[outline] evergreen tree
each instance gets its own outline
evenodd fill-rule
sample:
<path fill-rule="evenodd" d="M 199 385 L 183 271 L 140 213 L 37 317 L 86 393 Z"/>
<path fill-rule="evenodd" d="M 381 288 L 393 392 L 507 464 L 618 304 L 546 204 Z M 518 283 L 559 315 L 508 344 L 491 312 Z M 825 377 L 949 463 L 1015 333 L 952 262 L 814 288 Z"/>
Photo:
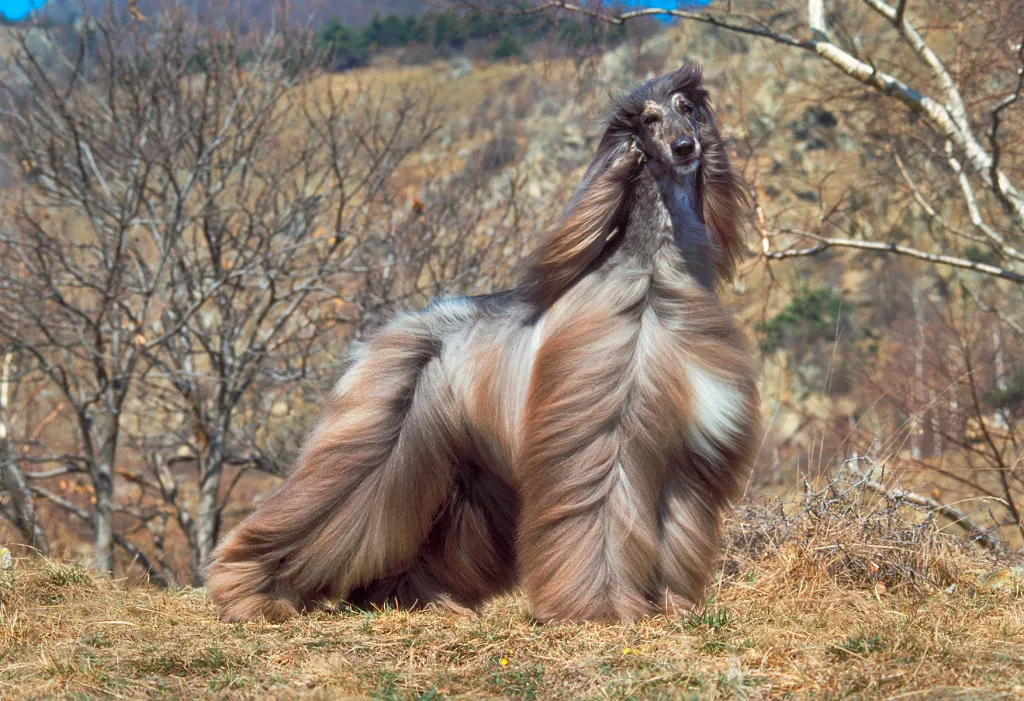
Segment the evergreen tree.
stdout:
<path fill-rule="evenodd" d="M 502 36 L 493 52 L 494 59 L 503 59 L 516 56 L 519 56 L 524 52 L 520 44 L 513 34 L 506 32 Z"/>
<path fill-rule="evenodd" d="M 319 48 L 323 51 L 326 63 L 337 70 L 343 70 L 365 65 L 369 62 L 370 51 L 362 33 L 357 33 L 336 19 L 332 19 L 321 31 L 318 38 Z"/>

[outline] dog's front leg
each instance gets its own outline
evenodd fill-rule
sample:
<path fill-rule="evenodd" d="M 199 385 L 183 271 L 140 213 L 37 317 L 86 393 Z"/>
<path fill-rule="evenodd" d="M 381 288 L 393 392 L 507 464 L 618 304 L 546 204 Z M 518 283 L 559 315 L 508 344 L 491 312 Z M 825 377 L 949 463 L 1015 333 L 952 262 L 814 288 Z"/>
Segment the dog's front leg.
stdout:
<path fill-rule="evenodd" d="M 653 610 L 649 599 L 658 558 L 657 503 L 663 472 L 658 466 L 662 457 L 642 427 L 635 425 L 638 394 L 632 381 L 639 327 L 599 304 L 573 315 L 573 321 L 550 333 L 537 353 L 524 419 L 524 443 L 519 478 L 522 506 L 518 553 L 522 581 L 534 615 L 541 619 L 578 619 L 612 621 L 637 619 Z"/>

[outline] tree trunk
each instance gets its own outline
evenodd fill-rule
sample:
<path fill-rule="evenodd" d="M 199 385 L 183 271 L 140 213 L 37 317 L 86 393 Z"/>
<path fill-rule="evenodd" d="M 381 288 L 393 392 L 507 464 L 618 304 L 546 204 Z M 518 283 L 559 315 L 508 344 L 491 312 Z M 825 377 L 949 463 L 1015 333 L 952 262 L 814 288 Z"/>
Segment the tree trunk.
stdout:
<path fill-rule="evenodd" d="M 110 430 L 101 445 L 100 457 L 92 475 L 95 499 L 93 556 L 95 567 L 99 570 L 110 573 L 114 573 L 114 483 L 113 478 L 117 439 L 116 423 Z"/>
<path fill-rule="evenodd" d="M 200 455 L 201 469 L 200 496 L 195 527 L 195 546 L 193 550 L 193 584 L 201 587 L 205 570 L 209 563 L 219 535 L 220 521 L 220 490 L 224 467 L 224 437 L 226 433 L 226 427 L 219 427 L 209 439 L 205 455 Z"/>
<path fill-rule="evenodd" d="M 10 390 L 10 377 L 12 373 L 13 357 L 12 353 L 6 353 L 0 371 L 0 485 L 11 497 L 11 518 L 27 544 L 44 556 L 49 555 L 49 543 L 35 509 L 35 502 L 24 474 L 18 466 L 16 460 L 16 454 L 11 442 L 11 428 L 8 422 L 8 414 Z"/>
<path fill-rule="evenodd" d="M 1000 329 L 998 325 L 993 325 L 992 332 L 992 340 L 994 351 L 994 367 L 996 379 L 996 388 L 1002 392 L 1006 391 L 1008 386 L 1007 381 L 1007 376 L 1005 359 L 1003 353 L 1003 348 Z"/>
<path fill-rule="evenodd" d="M 35 509 L 35 503 L 24 475 L 15 462 L 13 454 L 6 436 L 0 435 L 0 486 L 11 496 L 11 510 L 15 525 L 28 545 L 44 556 L 48 556 L 50 551 L 47 537 Z M 5 433 L 4 429 L 0 425 L 0 434 Z"/>
<path fill-rule="evenodd" d="M 994 350 L 994 361 L 995 383 L 996 388 L 1001 393 L 1005 393 L 1008 387 L 1006 365 L 1002 345 L 1001 334 L 998 325 L 994 325 L 992 331 L 992 339 Z M 994 418 L 995 424 L 1002 430 L 1006 431 L 1010 430 L 1010 424 L 1005 410 L 996 410 Z"/>

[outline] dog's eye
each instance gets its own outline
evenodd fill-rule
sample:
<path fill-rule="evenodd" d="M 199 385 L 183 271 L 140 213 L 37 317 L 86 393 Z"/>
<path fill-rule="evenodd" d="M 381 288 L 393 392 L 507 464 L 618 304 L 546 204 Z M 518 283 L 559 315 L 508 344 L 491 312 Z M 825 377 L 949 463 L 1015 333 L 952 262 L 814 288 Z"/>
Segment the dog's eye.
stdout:
<path fill-rule="evenodd" d="M 676 95 L 673 100 L 676 111 L 683 115 L 690 115 L 693 111 L 693 106 L 685 100 L 685 98 L 680 95 Z"/>
<path fill-rule="evenodd" d="M 660 113 L 652 111 L 644 113 L 641 117 L 642 124 L 646 127 L 650 127 L 659 122 L 662 118 Z"/>

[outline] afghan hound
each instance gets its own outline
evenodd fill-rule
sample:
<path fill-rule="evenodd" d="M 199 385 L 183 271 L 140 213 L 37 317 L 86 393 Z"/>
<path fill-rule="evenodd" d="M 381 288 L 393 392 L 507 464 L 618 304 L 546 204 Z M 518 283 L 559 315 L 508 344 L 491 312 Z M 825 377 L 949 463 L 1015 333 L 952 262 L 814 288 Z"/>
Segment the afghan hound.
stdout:
<path fill-rule="evenodd" d="M 740 246 L 747 201 L 713 116 L 699 67 L 689 63 L 615 101 L 597 153 L 560 221 L 526 262 L 517 288 L 488 296 L 434 300 L 424 311 L 399 315 L 356 351 L 289 478 L 260 508 L 231 532 L 215 553 L 206 584 L 223 620 L 282 619 L 325 599 L 413 607 L 439 601 L 470 608 L 521 583 L 535 618 L 619 621 L 696 606 L 718 555 L 723 511 L 740 490 L 761 434 L 755 366 L 743 336 L 715 296 L 716 284 L 731 277 Z"/>

